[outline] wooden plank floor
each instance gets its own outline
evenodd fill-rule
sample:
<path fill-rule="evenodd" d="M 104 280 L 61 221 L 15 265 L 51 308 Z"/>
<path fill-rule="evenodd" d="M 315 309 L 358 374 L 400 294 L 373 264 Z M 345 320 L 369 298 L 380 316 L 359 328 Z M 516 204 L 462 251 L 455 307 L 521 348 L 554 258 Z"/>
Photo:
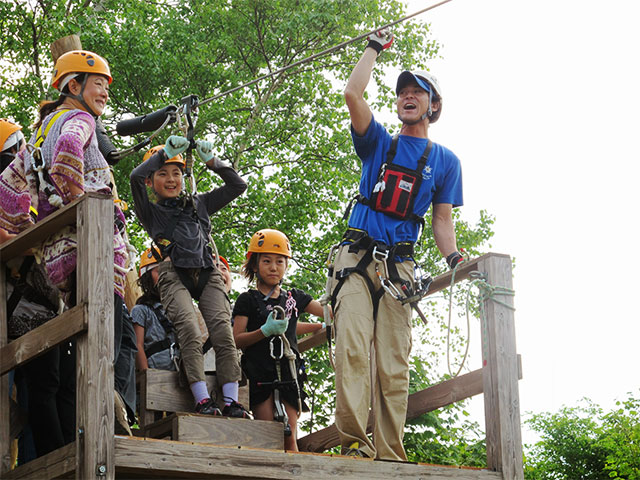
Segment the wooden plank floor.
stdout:
<path fill-rule="evenodd" d="M 211 479 L 321 479 L 369 480 L 382 479 L 465 480 L 502 480 L 501 473 L 479 469 L 451 467 L 386 461 L 376 461 L 336 455 L 288 452 L 279 450 L 222 447 L 205 444 L 120 436 L 115 436 L 116 464 L 116 479 L 186 478 Z M 3 479 L 36 478 L 74 478 L 75 444 L 71 444 L 3 475 Z"/>
<path fill-rule="evenodd" d="M 263 449 L 222 447 L 190 442 L 180 442 L 129 437 L 116 437 L 116 464 L 117 478 L 195 478 L 208 479 L 231 478 L 254 479 L 314 479 L 329 478 L 352 479 L 394 479 L 419 478 L 433 480 L 494 480 L 503 478 L 499 473 L 476 469 L 458 468 L 372 460 L 323 454 L 299 453 Z"/>

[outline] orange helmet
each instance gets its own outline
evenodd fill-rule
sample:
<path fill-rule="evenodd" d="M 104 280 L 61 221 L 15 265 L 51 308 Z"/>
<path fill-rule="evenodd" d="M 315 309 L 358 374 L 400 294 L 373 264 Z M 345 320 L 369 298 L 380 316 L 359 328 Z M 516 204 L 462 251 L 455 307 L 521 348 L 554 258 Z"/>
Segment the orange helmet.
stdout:
<path fill-rule="evenodd" d="M 292 257 L 289 241 L 285 234 L 277 230 L 268 229 L 264 229 L 255 233 L 251 238 L 247 254 L 247 259 L 250 259 L 252 253 L 270 253 L 283 255 L 291 259 Z"/>
<path fill-rule="evenodd" d="M 109 84 L 111 84 L 112 80 L 109 66 L 106 60 L 100 56 L 92 52 L 83 50 L 74 50 L 65 53 L 59 57 L 55 65 L 51 85 L 55 88 L 59 90 L 60 81 L 67 75 L 71 73 L 80 73 L 99 74 L 107 77 Z"/>
<path fill-rule="evenodd" d="M 165 161 L 165 164 L 175 163 L 180 165 L 183 170 L 186 168 L 186 162 L 181 154 L 179 154 Z M 151 148 L 147 151 L 143 157 L 143 161 L 147 160 L 153 155 L 164 148 L 164 144 L 158 145 Z"/>
<path fill-rule="evenodd" d="M 223 256 L 219 255 L 218 256 L 219 260 L 226 266 L 227 270 L 231 271 L 230 270 L 230 268 L 228 262 Z"/>
<path fill-rule="evenodd" d="M 156 247 L 151 247 L 147 248 L 140 258 L 139 272 L 139 276 L 143 275 L 148 271 L 155 267 L 159 263 L 157 259 L 152 252 L 152 248 L 153 248 L 160 258 L 160 252 Z"/>
<path fill-rule="evenodd" d="M 2 118 L 0 121 L 0 151 L 5 151 L 17 144 L 24 138 L 21 132 L 21 126 L 10 121 L 6 119 Z M 18 135 L 14 135 L 17 131 Z"/>

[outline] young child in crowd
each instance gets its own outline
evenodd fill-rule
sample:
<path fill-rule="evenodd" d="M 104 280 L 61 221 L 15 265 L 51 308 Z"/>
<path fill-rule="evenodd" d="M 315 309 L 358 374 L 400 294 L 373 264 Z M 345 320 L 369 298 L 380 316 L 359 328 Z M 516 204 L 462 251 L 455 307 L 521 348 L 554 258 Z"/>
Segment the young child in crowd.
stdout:
<path fill-rule="evenodd" d="M 250 241 L 246 261 L 242 268 L 242 274 L 251 282 L 256 278 L 256 288 L 243 293 L 238 297 L 233 310 L 233 329 L 236 345 L 243 350 L 242 366 L 250 382 L 250 407 L 256 419 L 274 420 L 274 386 L 278 387 L 288 418 L 291 434 L 285 436 L 285 449 L 297 451 L 296 433 L 298 416 L 303 411 L 309 411 L 304 402 L 306 395 L 303 389 L 304 378 L 301 359 L 297 346 L 296 334 L 304 334 L 322 329 L 324 324 L 297 322 L 301 314 L 308 313 L 323 318 L 323 310 L 320 303 L 304 292 L 294 288 L 286 292 L 281 286 L 289 261 L 292 256 L 288 239 L 281 231 L 265 229 L 257 232 Z M 271 355 L 270 341 L 284 334 L 296 358 L 296 371 L 291 373 L 290 362 L 285 358 L 276 361 Z M 273 312 L 278 305 L 285 311 L 285 320 L 277 319 Z M 279 385 L 273 382 L 284 382 Z M 275 350 L 280 351 L 279 345 Z"/>
<path fill-rule="evenodd" d="M 150 246 L 142 255 L 140 259 L 138 283 L 143 293 L 137 301 L 131 312 L 138 348 L 136 362 L 138 370 L 145 370 L 149 368 L 165 370 L 176 371 L 179 352 L 173 323 L 168 318 L 160 301 L 160 295 L 157 288 L 159 263 L 155 256 L 160 256 L 158 249 Z M 156 254 L 150 250 L 154 248 Z"/>
<path fill-rule="evenodd" d="M 246 184 L 229 165 L 213 156 L 211 142 L 197 141 L 196 151 L 207 167 L 219 175 L 226 184 L 207 193 L 191 196 L 182 193 L 185 164 L 181 154 L 191 145 L 188 139 L 170 135 L 165 145 L 152 148 L 145 156 L 144 161 L 131 172 L 131 185 L 136 215 L 156 245 L 160 247 L 162 260 L 157 268 L 160 300 L 176 331 L 185 373 L 195 400 L 195 413 L 249 418 L 249 414 L 238 401 L 238 385 L 241 375 L 230 322 L 230 304 L 226 293 L 224 280 L 209 243 L 211 225 L 209 216 L 222 208 L 246 190 Z M 222 387 L 224 405 L 222 411 L 210 396 L 205 381 L 201 334 L 192 298 L 198 301 L 216 355 L 217 379 Z M 156 202 L 151 201 L 147 192 L 147 186 L 155 193 Z"/>

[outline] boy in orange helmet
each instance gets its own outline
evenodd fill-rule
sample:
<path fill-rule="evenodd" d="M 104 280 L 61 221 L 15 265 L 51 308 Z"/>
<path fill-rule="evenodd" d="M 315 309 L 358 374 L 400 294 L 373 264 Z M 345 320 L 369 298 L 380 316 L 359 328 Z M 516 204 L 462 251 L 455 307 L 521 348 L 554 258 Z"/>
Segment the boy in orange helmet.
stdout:
<path fill-rule="evenodd" d="M 231 316 L 229 300 L 225 290 L 225 283 L 210 245 L 209 237 L 211 226 L 209 216 L 222 208 L 246 190 L 246 184 L 229 165 L 213 156 L 211 142 L 196 141 L 196 151 L 207 167 L 219 175 L 225 183 L 222 187 L 192 197 L 182 194 L 184 163 L 182 155 L 190 145 L 189 139 L 171 135 L 164 146 L 154 147 L 145 156 L 145 160 L 131 172 L 131 186 L 136 215 L 161 252 L 158 269 L 158 288 L 162 305 L 176 329 L 183 365 L 195 402 L 195 413 L 250 418 L 248 413 L 238 401 L 238 382 L 242 378 L 231 328 Z M 224 405 L 221 411 L 208 392 L 205 380 L 201 333 L 191 298 L 198 301 L 216 355 L 217 379 L 222 387 Z M 156 197 L 156 203 L 149 199 L 147 187 L 152 189 Z"/>

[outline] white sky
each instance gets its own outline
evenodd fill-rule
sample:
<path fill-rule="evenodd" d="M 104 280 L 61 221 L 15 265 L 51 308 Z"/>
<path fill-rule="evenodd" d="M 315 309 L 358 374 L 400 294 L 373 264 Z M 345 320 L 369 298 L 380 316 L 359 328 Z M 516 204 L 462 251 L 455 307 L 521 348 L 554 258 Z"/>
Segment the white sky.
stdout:
<path fill-rule="evenodd" d="M 431 23 L 433 37 L 443 44 L 442 59 L 428 62 L 428 67 L 438 78 L 443 91 L 444 105 L 442 117 L 430 130 L 430 138 L 451 148 L 463 162 L 465 203 L 462 217 L 475 223 L 482 208 L 496 217 L 491 251 L 509 254 L 517 259 L 514 274 L 517 346 L 522 358 L 524 379 L 520 382 L 521 412 L 557 411 L 562 405 L 573 406 L 585 395 L 608 410 L 629 392 L 640 389 L 639 357 L 640 323 L 636 300 L 638 282 L 635 275 L 640 266 L 637 251 L 638 186 L 640 150 L 634 139 L 640 126 L 640 71 L 638 64 L 640 2 L 628 0 L 595 1 L 591 0 L 455 0 L 418 17 Z M 470 369 L 479 368 L 479 329 L 476 321 L 471 348 L 476 358 Z M 472 402 L 473 417 L 484 426 L 482 400 L 480 396 Z M 435 2 L 410 0 L 407 12 L 411 14 Z M 522 430 L 525 443 L 535 439 L 531 432 Z"/>

